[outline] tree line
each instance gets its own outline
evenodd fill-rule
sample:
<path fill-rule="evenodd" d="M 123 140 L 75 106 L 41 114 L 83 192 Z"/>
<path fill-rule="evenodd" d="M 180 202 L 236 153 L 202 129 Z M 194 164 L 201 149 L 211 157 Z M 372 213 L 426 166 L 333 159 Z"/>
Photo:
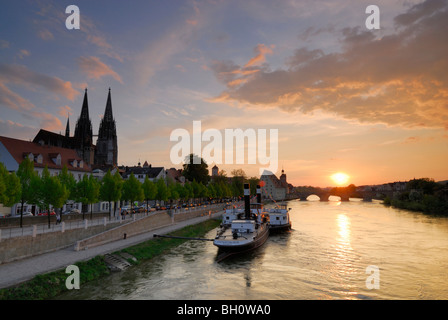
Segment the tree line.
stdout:
<path fill-rule="evenodd" d="M 85 175 L 78 182 L 65 166 L 58 175 L 52 176 L 46 165 L 40 177 L 34 169 L 34 163 L 27 157 L 19 166 L 17 173 L 9 173 L 1 162 L 0 165 L 0 202 L 9 208 L 17 203 L 21 203 L 20 220 L 20 226 L 22 227 L 24 203 L 35 204 L 42 210 L 47 212 L 49 228 L 50 226 L 50 208 L 54 208 L 61 213 L 64 205 L 71 201 L 83 204 L 83 208 L 100 201 L 109 202 L 109 216 L 112 217 L 111 204 L 129 200 L 132 210 L 135 202 L 146 201 L 146 208 L 149 208 L 149 201 L 180 202 L 198 201 L 205 198 L 218 200 L 243 196 L 243 188 L 244 182 L 249 181 L 254 189 L 259 180 L 255 177 L 248 179 L 242 169 L 232 171 L 233 177 L 229 180 L 223 170 L 218 176 L 211 180 L 208 172 L 206 163 L 184 165 L 184 174 L 186 181 L 184 185 L 169 178 L 165 179 L 161 178 L 153 182 L 146 177 L 143 184 L 131 173 L 128 179 L 123 179 L 117 170 L 113 175 L 109 170 L 100 181 L 92 175 Z M 91 205 L 90 218 L 92 218 L 93 210 Z M 83 220 L 86 213 L 82 208 Z M 112 215 L 116 215 L 116 205 Z"/>
<path fill-rule="evenodd" d="M 415 178 L 407 182 L 405 191 L 398 193 L 392 197 L 386 197 L 384 201 L 384 205 L 392 206 L 398 208 L 416 211 L 420 211 L 424 213 L 448 216 L 448 183 L 438 183 L 433 180 L 435 179 L 427 178 L 423 178 L 415 179 Z"/>

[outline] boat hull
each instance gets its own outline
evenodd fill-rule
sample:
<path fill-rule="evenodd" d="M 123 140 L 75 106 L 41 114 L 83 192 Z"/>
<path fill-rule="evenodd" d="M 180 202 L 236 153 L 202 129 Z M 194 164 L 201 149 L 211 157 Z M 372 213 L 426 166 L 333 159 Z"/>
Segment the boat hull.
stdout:
<path fill-rule="evenodd" d="M 273 233 L 277 233 L 289 231 L 293 228 L 292 227 L 291 223 L 287 223 L 289 224 L 277 225 L 271 225 L 270 228 L 270 232 Z"/>
<path fill-rule="evenodd" d="M 254 250 L 259 247 L 263 245 L 266 241 L 268 239 L 270 230 L 268 226 L 264 226 L 263 231 L 262 230 L 253 241 L 237 241 L 239 240 L 231 241 L 223 241 L 215 240 L 214 245 L 218 247 L 218 254 L 226 254 L 230 255 L 235 254 L 242 253 Z"/>

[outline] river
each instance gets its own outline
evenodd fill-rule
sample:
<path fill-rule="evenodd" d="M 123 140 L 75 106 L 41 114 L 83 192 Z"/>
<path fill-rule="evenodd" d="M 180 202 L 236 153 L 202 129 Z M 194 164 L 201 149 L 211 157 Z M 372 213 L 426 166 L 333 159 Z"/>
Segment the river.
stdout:
<path fill-rule="evenodd" d="M 217 248 L 209 241 L 189 241 L 162 256 L 82 286 L 80 290 L 73 290 L 58 299 L 120 299 L 124 300 L 131 299 L 228 300 L 232 299 L 243 300 L 265 299 L 272 300 L 294 300 L 367 299 L 392 300 L 448 299 L 448 218 L 430 216 L 386 207 L 377 202 L 350 201 L 346 202 L 331 201 L 327 202 L 311 201 L 300 202 L 296 200 L 289 202 L 293 230 L 289 233 L 272 235 L 262 247 L 244 256 L 238 256 L 216 263 Z M 205 236 L 213 239 L 217 230 L 212 230 Z"/>

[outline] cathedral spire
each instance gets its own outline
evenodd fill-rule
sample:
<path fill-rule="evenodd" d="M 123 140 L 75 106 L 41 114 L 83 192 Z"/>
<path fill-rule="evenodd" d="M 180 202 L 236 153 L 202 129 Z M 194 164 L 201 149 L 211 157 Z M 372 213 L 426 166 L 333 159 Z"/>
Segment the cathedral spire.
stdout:
<path fill-rule="evenodd" d="M 87 89 L 86 87 L 85 92 L 83 103 L 81 112 L 80 119 L 87 120 L 85 119 L 89 120 L 88 100 L 87 97 Z"/>
<path fill-rule="evenodd" d="M 108 96 L 107 100 L 106 107 L 103 119 L 105 120 L 103 121 L 111 122 L 114 120 L 113 117 L 112 109 L 111 94 L 111 89 L 109 88 Z"/>
<path fill-rule="evenodd" d="M 70 137 L 70 132 L 69 119 L 69 115 L 68 113 L 66 128 L 65 135 L 66 137 Z"/>

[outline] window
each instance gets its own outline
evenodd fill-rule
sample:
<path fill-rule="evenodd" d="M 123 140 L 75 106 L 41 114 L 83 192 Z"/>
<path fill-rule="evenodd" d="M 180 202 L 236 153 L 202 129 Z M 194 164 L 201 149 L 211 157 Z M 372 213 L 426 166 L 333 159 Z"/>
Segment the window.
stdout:
<path fill-rule="evenodd" d="M 35 159 L 38 164 L 42 164 L 43 162 L 43 156 L 40 154 L 38 154 L 36 158 L 35 156 Z"/>

